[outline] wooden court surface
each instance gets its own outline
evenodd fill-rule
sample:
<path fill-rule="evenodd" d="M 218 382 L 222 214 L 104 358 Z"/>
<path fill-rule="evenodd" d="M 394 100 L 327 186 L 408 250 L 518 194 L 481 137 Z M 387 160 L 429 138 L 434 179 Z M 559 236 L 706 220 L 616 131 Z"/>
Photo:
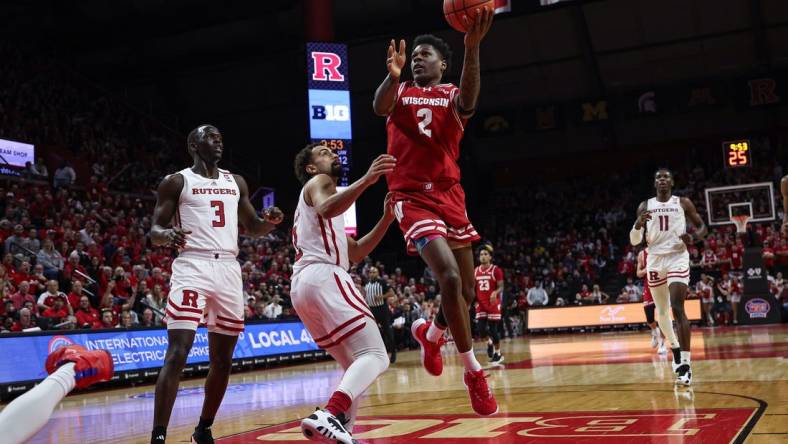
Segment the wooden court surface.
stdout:
<path fill-rule="evenodd" d="M 478 418 L 472 414 L 453 345 L 443 347 L 446 366 L 442 377 L 430 377 L 419 365 L 417 351 L 398 354 L 399 359 L 369 390 L 360 410 L 355 437 L 364 443 L 644 443 L 776 443 L 788 441 L 788 326 L 775 326 L 708 329 L 693 329 L 692 355 L 694 379 L 692 390 L 675 389 L 669 361 L 653 352 L 646 331 L 525 337 L 503 342 L 505 365 L 489 369 L 489 380 L 500 404 L 500 413 L 490 418 Z M 212 433 L 219 443 L 289 443 L 306 442 L 297 431 L 298 420 L 327 400 L 342 372 L 331 360 L 316 363 L 234 374 Z M 153 385 L 73 395 L 62 402 L 45 428 L 32 439 L 31 443 L 148 443 L 153 413 Z M 168 433 L 169 443 L 187 442 L 199 416 L 203 396 L 200 378 L 182 382 Z M 483 343 L 475 344 L 480 361 L 487 362 Z"/>

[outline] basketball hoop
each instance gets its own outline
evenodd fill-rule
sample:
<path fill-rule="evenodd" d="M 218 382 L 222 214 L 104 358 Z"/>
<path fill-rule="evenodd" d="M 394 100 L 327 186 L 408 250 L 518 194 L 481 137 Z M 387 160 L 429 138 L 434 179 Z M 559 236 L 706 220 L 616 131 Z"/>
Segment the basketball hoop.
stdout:
<path fill-rule="evenodd" d="M 750 220 L 751 216 L 744 214 L 732 216 L 731 215 L 730 220 L 736 225 L 737 233 L 746 233 L 747 222 Z"/>

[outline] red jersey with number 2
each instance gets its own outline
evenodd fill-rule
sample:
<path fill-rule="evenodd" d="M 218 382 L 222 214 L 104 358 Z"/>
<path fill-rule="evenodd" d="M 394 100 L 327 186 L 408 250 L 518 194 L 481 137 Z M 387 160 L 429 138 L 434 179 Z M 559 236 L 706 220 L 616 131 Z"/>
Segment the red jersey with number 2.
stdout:
<path fill-rule="evenodd" d="M 459 88 L 451 84 L 444 84 L 428 87 L 418 87 L 411 80 L 400 84 L 394 108 L 387 119 L 388 153 L 397 159 L 397 168 L 387 176 L 389 189 L 393 191 L 430 191 L 434 188 L 445 189 L 460 181 L 460 170 L 457 162 L 459 155 L 459 146 L 467 119 L 460 118 L 454 101 L 459 92 Z"/>

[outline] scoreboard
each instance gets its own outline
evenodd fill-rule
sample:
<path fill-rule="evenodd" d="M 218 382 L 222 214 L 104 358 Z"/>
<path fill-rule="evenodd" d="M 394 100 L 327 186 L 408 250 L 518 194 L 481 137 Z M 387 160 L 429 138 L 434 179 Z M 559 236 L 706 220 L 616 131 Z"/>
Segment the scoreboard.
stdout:
<path fill-rule="evenodd" d="M 742 140 L 728 141 L 722 143 L 723 153 L 723 161 L 726 168 L 735 168 L 748 167 L 752 166 L 751 147 L 749 140 L 744 139 Z"/>
<path fill-rule="evenodd" d="M 348 175 L 351 163 L 352 128 L 350 106 L 349 79 L 349 68 L 346 45 L 337 43 L 309 42 L 307 46 L 308 100 L 308 112 L 310 137 L 313 142 L 324 142 L 340 156 L 343 171 L 339 182 L 340 186 L 348 186 Z"/>
<path fill-rule="evenodd" d="M 308 111 L 310 138 L 312 142 L 321 142 L 336 152 L 342 165 L 342 172 L 338 185 L 338 190 L 349 185 L 349 173 L 352 162 L 351 158 L 352 132 L 349 84 L 349 68 L 347 50 L 347 45 L 338 43 L 310 42 L 306 44 L 308 96 Z M 346 233 L 355 237 L 357 229 L 355 213 L 355 203 L 344 214 Z"/>

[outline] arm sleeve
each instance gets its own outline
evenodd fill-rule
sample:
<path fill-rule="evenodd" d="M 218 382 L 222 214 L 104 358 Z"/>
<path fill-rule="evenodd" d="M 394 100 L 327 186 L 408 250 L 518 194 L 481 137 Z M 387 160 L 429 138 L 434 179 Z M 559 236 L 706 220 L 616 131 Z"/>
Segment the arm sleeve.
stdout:
<path fill-rule="evenodd" d="M 644 229 L 643 228 L 639 229 L 635 229 L 634 224 L 629 234 L 630 238 L 630 243 L 634 246 L 638 245 L 642 242 Z"/>

